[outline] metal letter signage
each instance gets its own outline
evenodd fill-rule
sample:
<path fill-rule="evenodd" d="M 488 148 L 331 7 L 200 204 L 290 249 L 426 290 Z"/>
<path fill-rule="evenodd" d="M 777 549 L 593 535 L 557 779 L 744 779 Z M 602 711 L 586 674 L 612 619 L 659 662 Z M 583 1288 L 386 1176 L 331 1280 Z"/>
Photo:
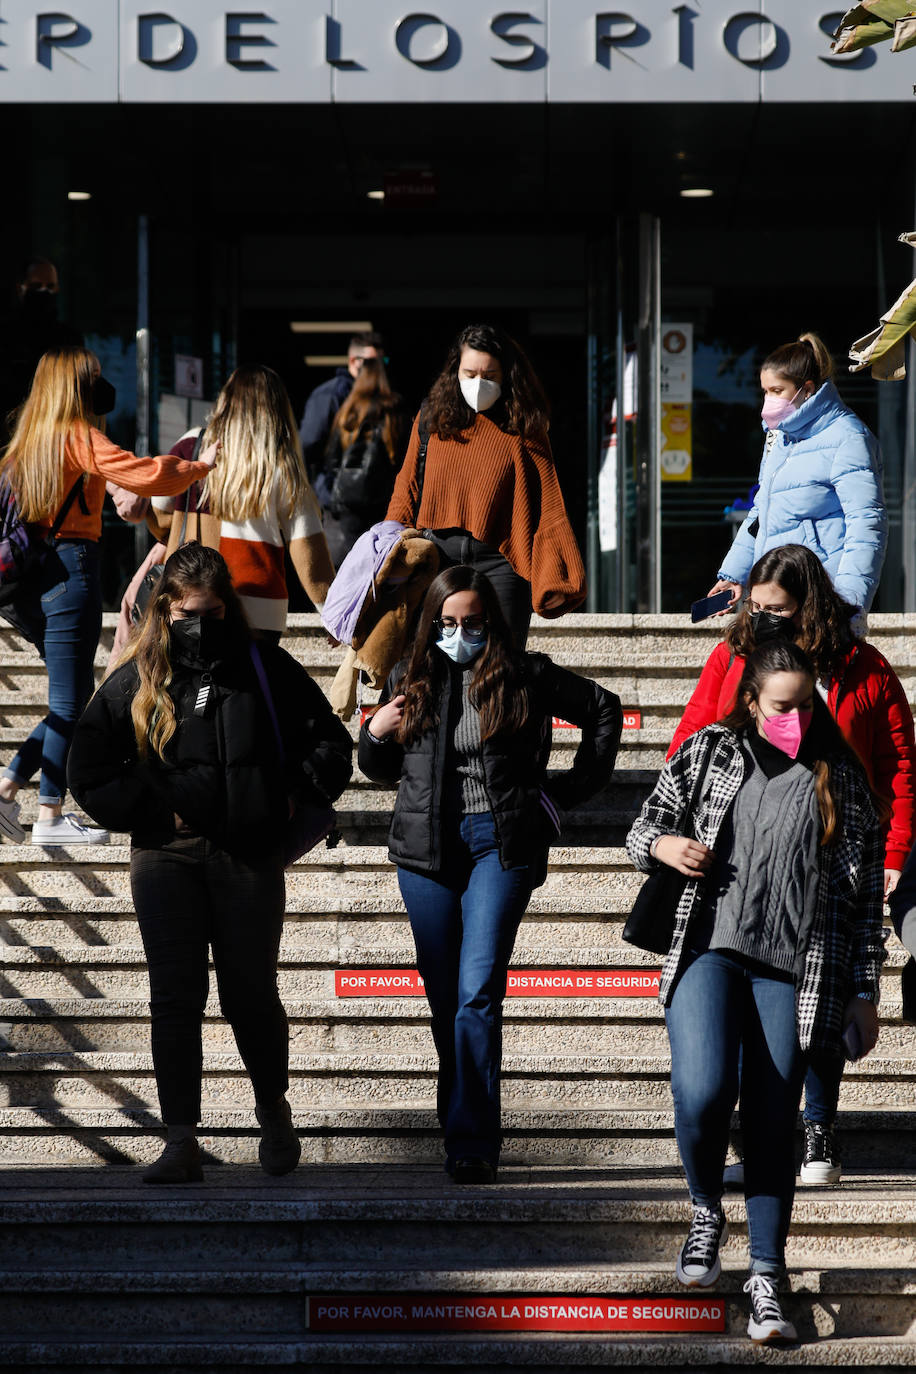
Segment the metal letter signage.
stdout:
<path fill-rule="evenodd" d="M 194 60 L 198 51 L 194 34 L 167 12 L 139 14 L 137 36 L 139 61 L 152 68 L 169 68 L 176 71 L 181 66 L 188 67 Z"/>
<path fill-rule="evenodd" d="M 532 70 L 547 64 L 547 51 L 528 35 L 510 32 L 519 24 L 538 24 L 542 22 L 533 15 L 525 12 L 507 12 L 496 16 L 490 23 L 491 31 L 505 42 L 512 45 L 527 48 L 527 52 L 517 58 L 493 57 L 491 60 L 498 65 L 507 69 L 523 69 Z"/>
<path fill-rule="evenodd" d="M 86 45 L 90 40 L 92 35 L 89 29 L 70 14 L 57 12 L 48 12 L 36 15 L 36 61 L 50 70 L 53 70 L 52 55 L 53 49 L 65 49 Z"/>
<path fill-rule="evenodd" d="M 459 61 L 461 52 L 461 43 L 457 32 L 435 15 L 424 13 L 409 14 L 398 23 L 395 34 L 395 44 L 400 55 L 418 67 L 430 70 L 442 69 Z M 413 40 L 417 34 L 432 25 L 440 31 L 431 42 L 427 41 L 424 57 L 415 54 Z"/>
<path fill-rule="evenodd" d="M 61 0 L 68 8 L 50 9 L 37 0 L 0 0 L 0 102 L 270 103 L 619 103 L 912 102 L 913 77 L 908 66 L 873 48 L 842 57 L 831 53 L 829 42 L 844 10 L 784 0 L 633 0 L 621 0 L 627 8 L 608 8 L 598 0 L 527 0 L 525 9 L 506 9 L 500 0 L 431 0 L 436 10 L 407 11 L 402 0 L 261 0 L 261 9 L 234 8 L 245 0 L 158 0 L 166 8 L 150 9 L 151 0 Z"/>
<path fill-rule="evenodd" d="M 262 34 L 249 34 L 245 32 L 244 26 L 254 23 L 269 24 L 275 23 L 265 12 L 237 12 L 226 14 L 225 33 L 226 61 L 238 70 L 251 71 L 274 71 L 272 64 L 261 58 L 250 58 L 243 56 L 243 48 L 248 47 L 275 47 L 272 39 Z"/>

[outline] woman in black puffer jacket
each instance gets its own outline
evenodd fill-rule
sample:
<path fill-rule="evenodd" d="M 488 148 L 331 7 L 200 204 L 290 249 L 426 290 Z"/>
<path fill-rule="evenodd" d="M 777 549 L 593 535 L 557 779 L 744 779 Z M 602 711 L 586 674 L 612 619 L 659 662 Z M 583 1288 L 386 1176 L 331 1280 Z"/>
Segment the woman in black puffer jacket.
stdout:
<path fill-rule="evenodd" d="M 490 582 L 473 568 L 461 565 L 442 572 L 428 590 L 410 659 L 393 670 L 378 708 L 360 732 L 359 765 L 369 779 L 400 783 L 388 840 L 416 943 L 418 965 L 432 1010 L 432 1030 L 439 1057 L 438 1115 L 445 1134 L 446 1169 L 458 1183 L 494 1181 L 500 1148 L 501 1018 L 507 971 L 516 933 L 533 889 L 545 880 L 549 845 L 560 833 L 555 810 L 572 808 L 607 784 L 613 769 L 623 721 L 619 699 L 593 682 L 555 665 L 545 655 L 518 653 Z M 553 716 L 580 726 L 583 737 L 569 773 L 547 776 Z"/>
<path fill-rule="evenodd" d="M 208 949 L 211 945 L 222 1007 L 252 1081 L 261 1133 L 260 1162 L 267 1173 L 285 1174 L 299 1162 L 300 1146 L 287 1101 L 288 1027 L 277 986 L 278 953 L 285 908 L 283 838 L 294 802 L 326 809 L 345 788 L 351 773 L 351 739 L 306 671 L 280 647 L 262 642 L 256 649 L 224 560 L 216 551 L 189 543 L 171 556 L 126 658 L 93 697 L 77 726 L 69 761 L 68 784 L 82 807 L 106 828 L 131 832 L 131 886 L 150 974 L 153 1061 L 167 1141 L 163 1154 L 143 1175 L 147 1183 L 195 1182 L 202 1178 L 196 1132 L 201 1113 L 202 1019 L 208 992 Z M 258 681 L 259 655 L 275 715 Z"/>

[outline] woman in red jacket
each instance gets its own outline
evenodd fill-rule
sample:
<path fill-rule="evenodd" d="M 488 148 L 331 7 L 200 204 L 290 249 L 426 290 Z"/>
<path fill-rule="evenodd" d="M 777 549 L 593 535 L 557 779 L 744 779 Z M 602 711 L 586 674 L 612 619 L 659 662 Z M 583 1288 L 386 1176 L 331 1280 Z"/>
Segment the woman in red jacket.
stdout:
<path fill-rule="evenodd" d="M 813 662 L 818 673 L 818 688 L 843 735 L 863 763 L 873 790 L 888 806 L 885 845 L 885 897 L 895 889 L 916 835 L 916 746 L 912 711 L 899 678 L 879 650 L 853 634 L 849 622 L 857 610 L 838 595 L 820 561 L 809 549 L 793 544 L 770 550 L 753 566 L 748 579 L 749 594 L 733 625 L 709 657 L 672 740 L 669 758 L 686 738 L 730 712 L 747 657 L 761 643 L 780 635 L 794 640 Z M 811 1058 L 805 1086 L 805 1152 L 801 1170 L 802 1183 L 835 1184 L 842 1170 L 833 1132 L 844 1060 L 820 1055 Z"/>

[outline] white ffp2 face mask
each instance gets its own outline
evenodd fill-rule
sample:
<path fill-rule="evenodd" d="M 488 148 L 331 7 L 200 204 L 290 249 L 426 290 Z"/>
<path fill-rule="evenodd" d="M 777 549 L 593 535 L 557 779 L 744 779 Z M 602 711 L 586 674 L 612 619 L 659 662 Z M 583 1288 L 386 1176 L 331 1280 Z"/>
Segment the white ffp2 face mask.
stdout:
<path fill-rule="evenodd" d="M 501 387 L 499 383 L 483 377 L 459 378 L 460 389 L 465 400 L 470 407 L 477 412 L 483 412 L 490 408 L 499 398 L 501 394 Z"/>

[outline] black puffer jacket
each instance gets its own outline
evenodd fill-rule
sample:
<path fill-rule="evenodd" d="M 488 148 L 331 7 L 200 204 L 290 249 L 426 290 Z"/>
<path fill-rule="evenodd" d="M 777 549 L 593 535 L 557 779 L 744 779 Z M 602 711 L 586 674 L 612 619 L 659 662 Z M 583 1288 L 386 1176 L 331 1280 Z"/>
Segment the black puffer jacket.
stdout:
<path fill-rule="evenodd" d="M 522 671 L 534 706 L 522 731 L 488 740 L 482 744 L 486 787 L 495 824 L 503 869 L 527 863 L 535 870 L 536 885 L 544 881 L 549 843 L 558 839 L 539 797 L 543 788 L 559 809 L 569 810 L 603 788 L 613 772 L 622 726 L 620 698 L 590 680 L 555 665 L 545 654 L 525 654 Z M 364 724 L 359 741 L 359 766 L 370 779 L 380 782 L 400 781 L 389 836 L 389 855 L 394 863 L 421 871 L 436 871 L 442 867 L 442 806 L 451 699 L 461 688 L 461 670 L 450 666 L 445 676 L 439 710 L 439 724 L 406 750 L 392 738 L 375 741 Z M 571 770 L 547 776 L 553 716 L 580 726 L 583 735 Z M 381 701 L 392 697 L 407 664 L 401 663 L 390 675 Z"/>
<path fill-rule="evenodd" d="M 137 844 L 156 845 L 174 836 L 174 814 L 179 815 L 188 827 L 239 858 L 254 858 L 277 850 L 288 816 L 288 797 L 325 803 L 334 801 L 345 788 L 352 772 L 350 736 L 304 668 L 279 646 L 259 645 L 284 744 L 285 765 L 281 767 L 276 737 L 246 643 L 234 654 L 210 665 L 174 656 L 171 691 L 179 726 L 166 748 L 164 761 L 152 752 L 140 762 L 129 709 L 139 681 L 134 663 L 124 664 L 102 684 L 78 722 L 68 762 L 68 783 L 75 798 L 92 818 L 107 829 L 130 832 Z M 193 714 L 204 672 L 210 673 L 211 687 L 204 715 Z"/>

